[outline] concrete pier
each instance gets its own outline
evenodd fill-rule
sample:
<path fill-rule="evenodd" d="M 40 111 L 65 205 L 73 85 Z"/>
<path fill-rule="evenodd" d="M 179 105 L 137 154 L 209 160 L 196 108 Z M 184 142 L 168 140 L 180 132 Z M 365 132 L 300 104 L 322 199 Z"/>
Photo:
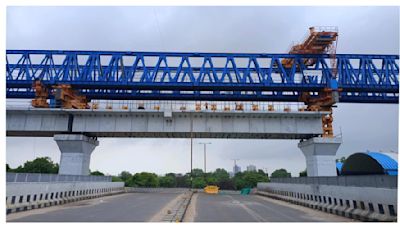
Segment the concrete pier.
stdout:
<path fill-rule="evenodd" d="M 306 159 L 307 175 L 311 177 L 316 176 L 337 176 L 336 169 L 335 156 L 339 147 L 342 142 L 342 138 L 331 138 L 315 137 L 301 142 L 297 145 L 302 151 Z"/>
<path fill-rule="evenodd" d="M 90 174 L 89 170 L 91 154 L 95 148 L 99 143 L 96 139 L 88 137 L 84 135 L 74 134 L 60 134 L 58 135 L 54 135 L 54 140 L 56 141 L 59 148 L 61 152 L 60 166 L 59 170 L 59 174 L 72 175 L 88 175 Z"/>

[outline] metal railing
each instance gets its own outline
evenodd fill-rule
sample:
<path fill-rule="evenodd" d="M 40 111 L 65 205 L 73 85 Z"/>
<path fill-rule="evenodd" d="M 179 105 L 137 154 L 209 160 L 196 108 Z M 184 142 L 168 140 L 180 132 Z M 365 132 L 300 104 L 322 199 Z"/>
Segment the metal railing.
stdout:
<path fill-rule="evenodd" d="M 212 101 L 152 101 L 148 100 L 144 101 L 128 101 L 116 100 L 112 101 L 102 100 L 93 100 L 89 105 L 91 110 L 113 110 L 118 111 L 125 110 L 129 111 L 144 110 L 162 111 L 166 110 L 175 111 L 209 111 L 230 112 L 234 111 L 261 112 L 306 112 L 306 107 L 303 103 L 297 102 L 234 102 Z M 39 109 L 32 107 L 30 100 L 17 100 L 14 99 L 7 101 L 6 108 L 20 108 Z"/>
<path fill-rule="evenodd" d="M 303 177 L 281 178 L 271 178 L 271 183 L 280 183 L 301 184 L 327 185 L 346 186 L 364 187 L 385 188 L 397 188 L 397 176 L 377 175 L 359 175 L 355 176 L 344 176 L 322 177 Z"/>
<path fill-rule="evenodd" d="M 15 173 L 7 172 L 6 175 L 6 181 L 7 183 L 18 182 L 111 182 L 113 177 L 109 176 L 100 176 L 78 175 L 64 175 L 52 174 L 30 173 Z"/>
<path fill-rule="evenodd" d="M 338 26 L 313 26 L 314 30 L 314 32 L 338 32 Z"/>

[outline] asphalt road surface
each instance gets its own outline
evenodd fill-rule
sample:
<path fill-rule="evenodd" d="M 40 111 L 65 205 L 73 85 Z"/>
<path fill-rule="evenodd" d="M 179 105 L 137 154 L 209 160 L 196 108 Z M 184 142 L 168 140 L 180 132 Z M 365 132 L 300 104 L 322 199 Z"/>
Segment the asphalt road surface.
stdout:
<path fill-rule="evenodd" d="M 161 221 L 166 212 L 174 205 L 177 203 L 182 195 L 177 193 L 129 193 L 87 200 L 56 206 L 22 212 L 14 213 L 7 215 L 7 222 L 134 222 Z M 195 193 L 187 210 L 184 218 L 184 222 L 323 222 L 334 222 L 353 221 L 345 218 L 304 207 L 256 195 L 222 194 L 214 195 L 210 195 L 203 193 Z"/>
<path fill-rule="evenodd" d="M 7 216 L 7 222 L 142 222 L 149 221 L 155 216 L 170 202 L 176 198 L 179 194 L 171 193 L 128 193 L 126 194 L 81 201 L 42 209 L 37 209 L 24 212 L 14 213 Z"/>
<path fill-rule="evenodd" d="M 266 198 L 262 196 L 254 195 L 223 194 L 215 195 L 210 195 L 202 193 L 198 193 L 192 198 L 192 202 L 187 212 L 188 216 L 194 218 L 186 218 L 186 221 L 203 222 L 337 222 L 352 221 L 352 220 L 345 218 L 304 207 Z"/>

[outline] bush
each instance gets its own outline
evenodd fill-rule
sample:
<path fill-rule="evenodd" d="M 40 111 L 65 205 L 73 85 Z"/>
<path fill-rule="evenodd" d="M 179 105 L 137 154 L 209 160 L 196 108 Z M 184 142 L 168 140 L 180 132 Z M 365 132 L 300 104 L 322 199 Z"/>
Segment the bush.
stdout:
<path fill-rule="evenodd" d="M 23 166 L 19 166 L 15 169 L 11 169 L 9 166 L 7 172 L 24 173 L 44 173 L 57 174 L 59 170 L 59 166 L 58 164 L 53 162 L 49 157 L 40 157 L 38 158 L 37 158 L 32 161 L 26 161 Z"/>
<path fill-rule="evenodd" d="M 286 171 L 286 169 L 277 169 L 279 170 L 275 170 L 271 175 L 271 178 L 280 178 L 291 177 L 291 174 Z"/>
<path fill-rule="evenodd" d="M 175 177 L 174 177 L 170 175 L 167 176 L 159 177 L 159 186 L 161 187 L 165 187 L 169 188 L 176 187 L 176 181 Z"/>
<path fill-rule="evenodd" d="M 105 176 L 104 173 L 103 173 L 99 171 L 93 171 L 95 172 L 91 172 L 90 175 L 97 176 Z"/>
<path fill-rule="evenodd" d="M 123 182 L 123 181 L 120 177 L 116 176 L 112 176 L 112 182 Z"/>
<path fill-rule="evenodd" d="M 131 187 L 158 187 L 159 185 L 158 178 L 156 174 L 152 173 L 144 172 L 140 172 L 142 173 L 137 173 L 131 177 L 130 181 L 128 182 L 128 186 Z"/>
<path fill-rule="evenodd" d="M 207 184 L 203 177 L 197 177 L 193 179 L 193 188 L 204 188 Z"/>

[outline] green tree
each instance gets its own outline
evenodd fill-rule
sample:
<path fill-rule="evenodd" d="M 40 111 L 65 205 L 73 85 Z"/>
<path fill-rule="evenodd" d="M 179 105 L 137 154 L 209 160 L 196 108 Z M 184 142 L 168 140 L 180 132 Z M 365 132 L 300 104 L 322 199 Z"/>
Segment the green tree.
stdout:
<path fill-rule="evenodd" d="M 168 173 L 164 175 L 166 176 L 170 176 L 174 178 L 176 178 L 177 175 L 174 173 Z"/>
<path fill-rule="evenodd" d="M 6 172 L 10 172 L 8 171 L 12 170 L 9 165 L 10 164 L 6 164 Z"/>
<path fill-rule="evenodd" d="M 271 174 L 271 178 L 278 178 L 291 177 L 291 174 L 286 171 L 286 169 L 282 169 L 284 168 L 276 170 Z"/>
<path fill-rule="evenodd" d="M 225 169 L 217 168 L 212 174 L 211 172 L 211 177 L 215 178 L 213 179 L 209 179 L 207 180 L 207 184 L 211 184 L 216 185 L 221 189 L 234 189 L 234 184 L 232 179 L 231 181 L 229 174 Z"/>
<path fill-rule="evenodd" d="M 120 177 L 116 176 L 112 176 L 112 182 L 124 182 Z"/>
<path fill-rule="evenodd" d="M 197 177 L 193 179 L 193 188 L 204 188 L 207 184 L 205 180 L 204 181 L 204 177 Z"/>
<path fill-rule="evenodd" d="M 122 171 L 118 176 L 126 183 L 131 179 L 132 175 L 130 172 L 126 171 Z"/>
<path fill-rule="evenodd" d="M 128 187 L 131 181 L 132 175 L 130 172 L 126 171 L 122 171 L 118 176 L 125 184 L 125 187 Z"/>
<path fill-rule="evenodd" d="M 97 176 L 105 176 L 104 173 L 103 173 L 99 171 L 93 171 L 95 172 L 91 172 L 90 175 Z"/>
<path fill-rule="evenodd" d="M 307 177 L 307 170 L 306 169 L 302 171 L 299 173 L 300 178 L 301 177 Z"/>
<path fill-rule="evenodd" d="M 53 161 L 48 157 L 41 157 L 37 158 L 32 161 L 26 161 L 23 166 L 19 166 L 15 169 L 11 169 L 10 171 L 12 172 L 16 172 L 21 173 L 21 172 L 30 173 L 50 173 L 57 174 L 59 169 L 59 167 L 57 163 L 53 163 Z"/>
<path fill-rule="evenodd" d="M 217 185 L 220 189 L 228 190 L 232 190 L 236 189 L 235 186 L 234 180 L 233 179 L 229 179 L 227 180 L 223 180 L 218 182 Z"/>
<path fill-rule="evenodd" d="M 204 177 L 204 173 L 202 169 L 200 169 L 196 168 L 192 170 L 192 174 L 193 178 L 200 177 Z"/>
<path fill-rule="evenodd" d="M 244 179 L 242 174 L 240 173 L 235 173 L 237 174 L 233 177 L 233 181 L 235 190 L 241 189 L 247 187 L 249 187 Z"/>
<path fill-rule="evenodd" d="M 229 174 L 225 169 L 218 168 L 212 173 L 213 177 L 215 177 L 217 181 L 217 182 L 226 181 L 230 179 Z"/>
<path fill-rule="evenodd" d="M 21 166 L 16 167 L 18 168 L 12 169 L 11 168 L 10 172 L 21 173 L 25 172 L 24 169 L 24 167 L 20 165 Z"/>
<path fill-rule="evenodd" d="M 249 187 L 251 188 L 256 187 L 258 182 L 268 182 L 269 180 L 267 176 L 258 172 L 252 171 L 245 171 L 243 172 L 235 174 L 234 181 L 236 189 L 241 189 L 245 187 Z"/>
<path fill-rule="evenodd" d="M 213 177 L 215 176 L 209 175 L 205 177 L 205 181 L 207 185 L 217 185 L 218 183 L 218 182 L 217 178 Z"/>
<path fill-rule="evenodd" d="M 176 180 L 174 176 L 170 175 L 164 175 L 166 176 L 159 177 L 159 186 L 162 187 L 168 187 L 166 188 L 176 187 Z"/>
<path fill-rule="evenodd" d="M 262 175 L 266 175 L 266 174 L 262 169 L 258 169 L 258 171 L 257 172 Z"/>
<path fill-rule="evenodd" d="M 253 188 L 257 186 L 257 183 L 262 182 L 269 182 L 269 178 L 263 173 L 255 172 L 245 172 L 245 176 L 244 177 L 247 183 Z"/>
<path fill-rule="evenodd" d="M 132 176 L 131 181 L 128 182 L 128 186 L 149 187 L 158 187 L 159 185 L 158 178 L 156 174 L 152 173 L 144 172 L 140 172 L 142 173 L 136 173 L 136 174 Z"/>
<path fill-rule="evenodd" d="M 180 176 L 176 176 L 176 185 L 177 187 L 186 188 L 190 187 L 190 173 L 187 173 L 187 174 Z"/>

